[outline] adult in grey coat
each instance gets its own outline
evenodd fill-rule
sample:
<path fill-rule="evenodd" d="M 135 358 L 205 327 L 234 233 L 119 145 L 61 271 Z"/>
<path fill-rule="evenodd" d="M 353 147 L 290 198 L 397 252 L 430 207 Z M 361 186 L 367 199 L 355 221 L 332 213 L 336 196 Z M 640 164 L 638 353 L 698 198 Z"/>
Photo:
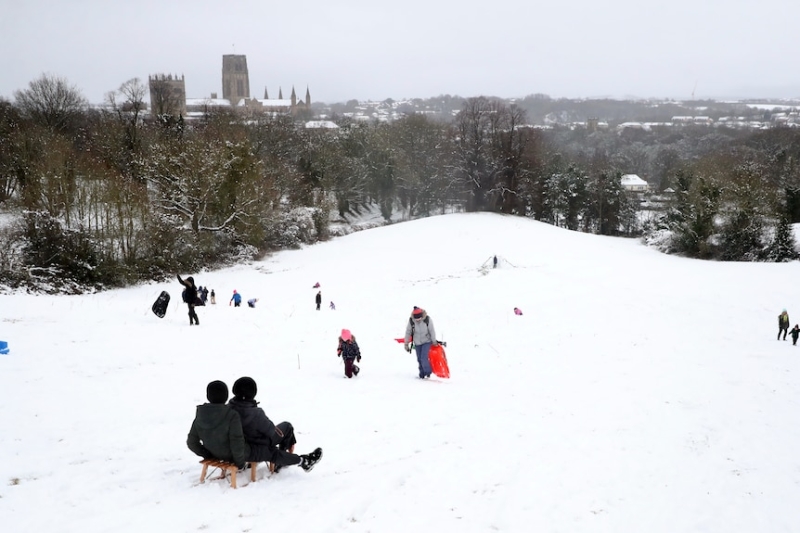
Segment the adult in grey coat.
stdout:
<path fill-rule="evenodd" d="M 231 462 L 241 469 L 245 467 L 247 457 L 251 452 L 249 445 L 245 441 L 240 415 L 227 405 L 228 393 L 227 385 L 221 381 L 213 381 L 207 385 L 207 398 L 210 402 L 196 407 L 196 415 L 187 438 L 187 445 L 191 451 L 205 459 L 215 459 Z"/>
<path fill-rule="evenodd" d="M 422 309 L 415 306 L 410 317 L 405 331 L 404 344 L 406 350 L 410 353 L 411 349 L 409 343 L 413 343 L 416 353 L 418 363 L 419 379 L 429 378 L 432 372 L 429 357 L 429 353 L 431 346 L 437 345 L 435 330 L 432 318 Z"/>

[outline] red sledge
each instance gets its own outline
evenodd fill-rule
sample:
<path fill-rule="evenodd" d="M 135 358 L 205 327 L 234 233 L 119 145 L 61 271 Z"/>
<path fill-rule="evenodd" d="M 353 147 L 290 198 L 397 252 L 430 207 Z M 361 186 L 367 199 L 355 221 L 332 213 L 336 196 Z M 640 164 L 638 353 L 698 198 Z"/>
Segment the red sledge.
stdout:
<path fill-rule="evenodd" d="M 432 371 L 437 376 L 441 378 L 450 378 L 449 368 L 444 348 L 441 343 L 431 347 L 429 353 L 429 359 Z"/>
<path fill-rule="evenodd" d="M 443 342 L 439 342 L 436 346 L 432 346 L 429 351 L 429 360 L 433 373 L 440 378 L 450 378 L 449 368 L 444 348 L 447 344 Z M 394 338 L 397 343 L 405 343 L 405 338 Z"/>

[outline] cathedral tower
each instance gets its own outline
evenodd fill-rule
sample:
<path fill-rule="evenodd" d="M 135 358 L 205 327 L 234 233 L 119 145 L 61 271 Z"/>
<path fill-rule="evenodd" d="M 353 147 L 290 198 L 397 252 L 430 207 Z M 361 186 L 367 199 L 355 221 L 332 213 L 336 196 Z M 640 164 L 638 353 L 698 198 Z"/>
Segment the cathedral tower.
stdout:
<path fill-rule="evenodd" d="M 223 55 L 222 78 L 223 98 L 229 100 L 232 106 L 237 106 L 242 99 L 246 98 L 250 98 L 249 77 L 246 58 L 246 55 Z"/>

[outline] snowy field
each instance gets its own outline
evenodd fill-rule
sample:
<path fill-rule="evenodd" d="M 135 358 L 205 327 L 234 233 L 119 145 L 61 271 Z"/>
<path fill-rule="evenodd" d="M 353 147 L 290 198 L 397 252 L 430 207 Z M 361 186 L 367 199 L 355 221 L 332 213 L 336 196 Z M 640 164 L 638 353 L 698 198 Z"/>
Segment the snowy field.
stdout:
<path fill-rule="evenodd" d="M 363 231 L 296 251 L 281 252 L 255 264 L 212 272 L 180 272 L 215 290 L 218 304 L 198 309 L 200 327 L 190 327 L 177 281 L 83 296 L 0 295 L 0 339 L 9 342 L 10 354 L 0 356 L 0 529 L 5 532 L 299 532 L 478 532 L 651 533 L 800 531 L 800 347 L 776 339 L 778 313 L 786 307 L 794 326 L 800 319 L 796 264 L 705 262 L 663 255 L 635 241 L 576 233 L 526 219 L 487 214 L 455 214 Z M 257 380 L 261 405 L 274 422 L 289 420 L 297 427 L 300 454 L 321 445 L 325 457 L 310 474 L 292 466 L 270 477 L 262 466 L 256 484 L 240 473 L 238 491 L 222 480 L 199 485 L 200 465 L 184 443 L 197 405 L 204 402 L 206 383 L 219 378 L 229 385 L 245 374 Z M 452 379 L 418 380 L 415 359 L 397 344 L 414 304 L 427 309 L 447 347 Z M 334 350 L 340 329 L 352 329 L 362 349 L 361 375 L 348 381 Z M 162 289 L 173 296 L 166 318 L 154 317 L 149 307 Z M 255 309 L 228 306 L 232 290 L 261 299 Z M 315 312 L 313 284 L 320 281 L 324 308 Z M 484 268 L 496 253 L 499 269 Z"/>

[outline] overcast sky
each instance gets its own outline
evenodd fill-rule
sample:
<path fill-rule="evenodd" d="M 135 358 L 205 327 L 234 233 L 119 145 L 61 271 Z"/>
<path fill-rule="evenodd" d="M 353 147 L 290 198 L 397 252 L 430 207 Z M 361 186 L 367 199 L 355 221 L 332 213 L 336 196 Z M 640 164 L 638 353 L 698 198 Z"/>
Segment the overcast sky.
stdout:
<path fill-rule="evenodd" d="M 792 56 L 800 47 L 800 34 L 792 25 L 800 14 L 800 2 L 781 0 L 555 0 L 549 3 L 526 0 L 459 1 L 411 0 L 390 3 L 371 0 L 307 0 L 302 2 L 254 0 L 101 0 L 0 0 L 0 97 L 8 98 L 45 72 L 65 77 L 95 103 L 128 79 L 159 73 L 184 74 L 188 98 L 202 98 L 221 91 L 221 67 L 223 54 L 246 54 L 249 68 L 251 95 L 277 97 L 279 86 L 287 98 L 293 85 L 301 97 L 309 87 L 313 101 L 379 100 L 442 95 L 519 97 L 540 92 L 555 97 L 629 97 L 718 98 L 751 97 L 800 97 L 800 73 Z"/>

